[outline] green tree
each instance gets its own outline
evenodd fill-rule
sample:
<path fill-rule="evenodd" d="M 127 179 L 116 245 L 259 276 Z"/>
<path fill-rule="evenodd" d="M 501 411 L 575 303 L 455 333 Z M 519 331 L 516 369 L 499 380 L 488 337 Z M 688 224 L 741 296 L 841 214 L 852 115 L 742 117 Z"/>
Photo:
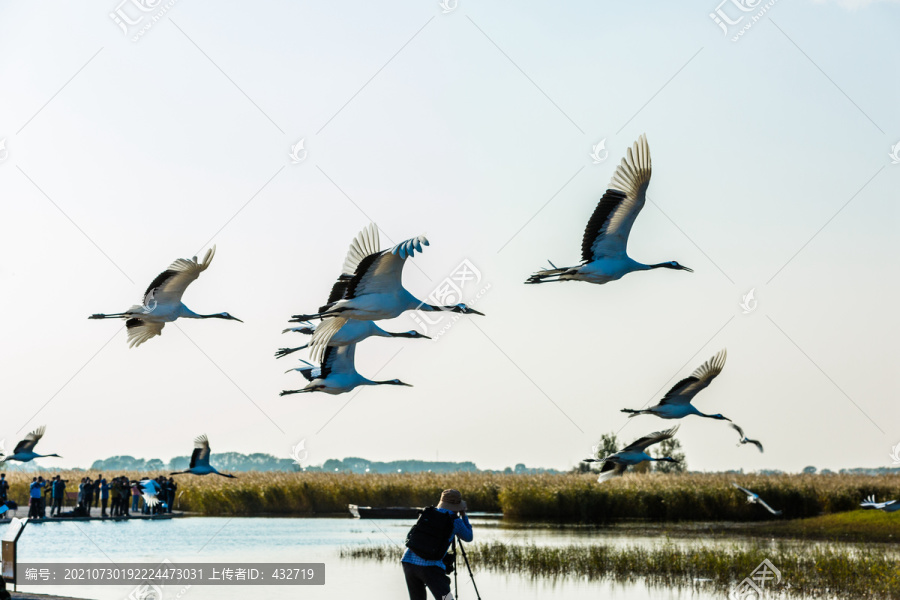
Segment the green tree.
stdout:
<path fill-rule="evenodd" d="M 657 444 L 652 454 L 654 458 L 670 457 L 678 461 L 674 463 L 666 461 L 658 462 L 653 463 L 655 472 L 668 473 L 678 473 L 687 471 L 687 465 L 680 441 L 674 438 L 670 438 Z"/>

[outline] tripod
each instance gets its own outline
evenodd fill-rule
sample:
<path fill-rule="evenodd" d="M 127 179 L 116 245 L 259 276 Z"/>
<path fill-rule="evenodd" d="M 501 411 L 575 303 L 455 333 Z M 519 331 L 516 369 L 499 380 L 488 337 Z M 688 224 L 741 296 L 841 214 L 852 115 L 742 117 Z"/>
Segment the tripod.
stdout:
<path fill-rule="evenodd" d="M 462 555 L 475 591 L 477 600 L 481 600 L 480 594 L 476 585 L 473 572 L 472 571 L 461 539 L 459 541 L 459 548 Z M 458 598 L 457 570 L 454 568 L 454 597 Z M 457 538 L 454 536 L 453 544 L 454 554 L 455 552 Z"/>

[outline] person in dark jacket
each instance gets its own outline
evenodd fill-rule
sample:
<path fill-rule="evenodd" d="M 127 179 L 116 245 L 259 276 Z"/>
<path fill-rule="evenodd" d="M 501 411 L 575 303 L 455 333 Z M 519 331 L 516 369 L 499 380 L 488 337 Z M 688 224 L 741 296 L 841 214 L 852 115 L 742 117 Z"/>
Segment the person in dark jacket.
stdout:
<path fill-rule="evenodd" d="M 9 484 L 5 477 L 5 473 L 0 473 L 0 503 L 8 501 Z"/>
<path fill-rule="evenodd" d="M 176 497 L 177 485 L 173 477 L 168 477 L 167 498 L 167 502 L 168 506 L 167 511 L 171 514 Z"/>
<path fill-rule="evenodd" d="M 83 491 L 84 492 L 83 503 L 84 509 L 86 512 L 86 516 L 90 516 L 90 510 L 93 502 L 94 494 L 94 482 L 88 477 L 86 479 Z"/>
<path fill-rule="evenodd" d="M 99 492 L 101 507 L 101 518 L 107 517 L 107 507 L 109 500 L 109 486 L 105 478 L 101 478 L 99 482 Z"/>
<path fill-rule="evenodd" d="M 61 476 L 57 475 L 54 479 L 51 487 L 52 497 L 52 501 L 50 514 L 51 518 L 56 510 L 56 516 L 60 515 L 65 495 L 66 481 L 61 479 Z"/>

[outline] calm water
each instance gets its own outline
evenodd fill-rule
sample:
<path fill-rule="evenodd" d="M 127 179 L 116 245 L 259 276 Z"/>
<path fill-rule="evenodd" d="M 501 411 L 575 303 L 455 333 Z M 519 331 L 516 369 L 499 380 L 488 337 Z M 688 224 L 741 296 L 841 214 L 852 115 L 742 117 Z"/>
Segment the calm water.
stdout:
<path fill-rule="evenodd" d="M 19 561 L 38 562 L 88 561 L 108 564 L 112 561 L 159 563 L 167 559 L 175 563 L 219 561 L 246 562 L 325 562 L 327 583 L 323 586 L 281 587 L 193 586 L 179 597 L 189 600 L 255 598 L 276 600 L 301 597 L 314 599 L 363 597 L 374 600 L 394 600 L 407 598 L 401 568 L 394 562 L 340 559 L 339 548 L 357 545 L 390 544 L 401 546 L 411 521 L 397 520 L 220 518 L 180 518 L 167 521 L 90 522 L 30 524 L 19 541 Z M 619 600 L 682 599 L 706 600 L 718 597 L 711 594 L 656 588 L 639 583 L 623 584 L 579 580 L 535 579 L 525 576 L 478 572 L 475 579 L 484 600 L 502 598 L 533 599 L 555 597 L 576 600 L 601 597 Z M 553 545 L 603 542 L 626 545 L 653 545 L 665 543 L 667 538 L 647 533 L 641 535 L 541 528 L 513 528 L 499 525 L 497 521 L 473 519 L 477 541 L 500 540 L 505 542 Z M 59 594 L 98 600 L 125 600 L 134 586 L 57 586 L 21 585 L 19 590 Z M 459 575 L 460 598 L 475 598 L 467 576 Z M 165 599 L 174 598 L 182 588 L 171 586 L 165 590 Z M 701 536 L 671 542 L 694 544 Z M 717 543 L 706 538 L 704 544 Z"/>

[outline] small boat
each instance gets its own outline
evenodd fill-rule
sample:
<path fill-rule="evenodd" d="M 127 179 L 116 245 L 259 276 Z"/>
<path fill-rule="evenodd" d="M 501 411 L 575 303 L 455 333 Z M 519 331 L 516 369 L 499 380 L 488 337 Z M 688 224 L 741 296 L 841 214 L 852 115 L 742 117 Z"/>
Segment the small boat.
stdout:
<path fill-rule="evenodd" d="M 417 518 L 421 508 L 417 507 L 380 507 L 360 506 L 353 504 L 349 504 L 348 508 L 351 514 L 355 518 L 378 519 L 413 519 Z"/>

